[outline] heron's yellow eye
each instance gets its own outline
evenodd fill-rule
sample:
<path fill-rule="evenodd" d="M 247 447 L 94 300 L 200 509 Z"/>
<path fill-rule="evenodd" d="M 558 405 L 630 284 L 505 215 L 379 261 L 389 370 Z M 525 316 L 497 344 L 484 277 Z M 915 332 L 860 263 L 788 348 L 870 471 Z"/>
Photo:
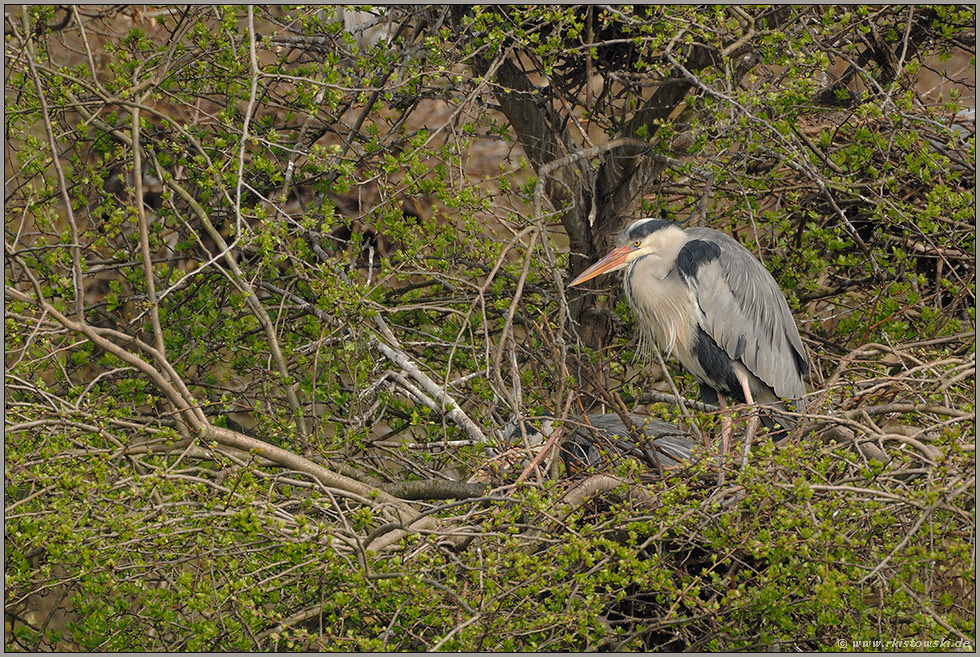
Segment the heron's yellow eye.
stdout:
<path fill-rule="evenodd" d="M 636 240 L 632 242 L 632 246 L 635 248 L 637 248 L 639 247 L 641 243 L 640 240 Z"/>

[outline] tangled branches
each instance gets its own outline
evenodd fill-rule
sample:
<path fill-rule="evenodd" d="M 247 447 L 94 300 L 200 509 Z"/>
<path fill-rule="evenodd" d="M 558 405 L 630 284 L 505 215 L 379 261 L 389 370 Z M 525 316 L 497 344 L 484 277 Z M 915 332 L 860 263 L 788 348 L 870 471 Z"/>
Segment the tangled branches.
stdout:
<path fill-rule="evenodd" d="M 839 637 L 917 636 L 973 642 L 975 500 L 975 271 L 971 116 L 951 96 L 971 88 L 952 68 L 940 76 L 941 103 L 918 76 L 948 53 L 961 58 L 972 17 L 968 8 L 694 8 L 404 7 L 357 12 L 331 7 L 169 7 L 104 11 L 36 7 L 5 15 L 7 182 L 5 189 L 5 607 L 10 648 L 100 650 L 355 650 L 824 649 Z M 582 270 L 630 215 L 686 215 L 694 206 L 699 220 L 739 236 L 769 266 L 791 301 L 814 368 L 798 429 L 778 446 L 764 440 L 717 485 L 716 409 L 692 401 L 694 383 L 669 364 L 638 359 L 630 319 L 613 286 L 581 297 L 564 290 L 568 273 Z M 625 427 L 577 462 L 567 456 L 577 430 L 604 413 Z M 630 417 L 647 415 L 668 422 L 673 458 Z"/>

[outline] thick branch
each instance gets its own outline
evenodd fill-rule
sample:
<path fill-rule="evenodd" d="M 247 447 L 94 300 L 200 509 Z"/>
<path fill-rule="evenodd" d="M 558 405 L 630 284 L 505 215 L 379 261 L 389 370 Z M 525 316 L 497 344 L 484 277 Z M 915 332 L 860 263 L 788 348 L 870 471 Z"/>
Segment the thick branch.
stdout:
<path fill-rule="evenodd" d="M 407 481 L 385 484 L 381 486 L 382 490 L 401 499 L 408 500 L 465 499 L 483 496 L 487 492 L 488 488 L 486 484 L 479 484 L 445 480 L 428 480 L 424 481 Z"/>

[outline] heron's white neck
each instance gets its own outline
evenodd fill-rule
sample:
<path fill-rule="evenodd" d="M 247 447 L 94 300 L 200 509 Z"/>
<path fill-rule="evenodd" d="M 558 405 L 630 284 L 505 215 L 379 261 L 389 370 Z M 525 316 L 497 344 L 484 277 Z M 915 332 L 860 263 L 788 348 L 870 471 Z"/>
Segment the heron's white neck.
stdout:
<path fill-rule="evenodd" d="M 678 357 L 691 352 L 695 325 L 694 321 L 696 304 L 688 287 L 676 273 L 671 275 L 672 264 L 665 264 L 663 259 L 652 255 L 638 260 L 624 279 L 624 289 L 637 324 L 659 349 L 669 355 L 676 352 Z M 691 366 L 684 362 L 685 367 Z"/>
<path fill-rule="evenodd" d="M 630 270 L 642 263 L 641 267 L 646 278 L 652 276 L 661 280 L 665 278 L 675 266 L 679 252 L 690 239 L 683 229 L 678 226 L 670 226 L 670 227 L 657 231 L 644 238 L 641 248 L 636 254 L 629 266 Z M 624 278 L 629 278 L 629 270 Z"/>

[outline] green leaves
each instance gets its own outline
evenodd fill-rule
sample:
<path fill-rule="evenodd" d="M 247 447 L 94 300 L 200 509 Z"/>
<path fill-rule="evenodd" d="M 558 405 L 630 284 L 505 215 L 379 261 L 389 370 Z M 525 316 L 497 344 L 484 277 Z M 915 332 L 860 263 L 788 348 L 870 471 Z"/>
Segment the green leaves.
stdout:
<path fill-rule="evenodd" d="M 254 44 L 241 6 L 195 6 L 77 14 L 36 6 L 9 16 L 6 132 L 11 172 L 5 204 L 6 504 L 5 588 L 8 608 L 17 649 L 260 651 L 264 650 L 519 651 L 827 649 L 834 637 L 973 631 L 962 611 L 973 574 L 968 505 L 947 486 L 971 466 L 974 426 L 953 416 L 906 410 L 877 412 L 890 460 L 858 456 L 849 446 L 874 436 L 794 438 L 777 447 L 761 443 L 720 492 L 711 458 L 657 477 L 626 458 L 602 474 L 621 478 L 614 488 L 571 502 L 593 473 L 569 473 L 545 457 L 518 482 L 534 455 L 501 429 L 514 418 L 578 417 L 608 403 L 595 386 L 634 400 L 667 388 L 661 372 L 637 362 L 632 319 L 615 286 L 598 292 L 614 343 L 593 351 L 582 345 L 580 292 L 563 289 L 564 270 L 628 213 L 684 218 L 713 175 L 704 221 L 736 235 L 763 259 L 788 295 L 812 357 L 817 414 L 853 429 L 856 409 L 900 403 L 973 407 L 972 345 L 961 338 L 975 323 L 974 142 L 948 126 L 964 100 L 955 92 L 929 97 L 913 83 L 971 34 L 975 11 L 964 7 L 651 6 L 253 7 Z M 531 216 L 540 159 L 521 150 L 547 143 L 547 162 L 626 134 L 641 139 L 668 165 L 605 151 L 550 172 L 557 193 Z M 436 522 L 406 531 L 402 510 L 381 492 L 391 483 L 456 484 L 480 475 L 494 487 L 481 501 L 412 499 L 410 513 Z M 202 439 L 213 428 L 261 442 L 251 452 Z M 36 600 L 57 598 L 70 623 L 37 622 Z M 311 463 L 371 491 L 363 495 L 310 476 Z M 649 179 L 616 179 L 607 164 L 639 170 L 654 162 Z M 866 342 L 894 349 L 919 342 L 890 359 L 863 356 Z M 76 258 L 87 332 L 76 330 Z M 510 125 L 504 106 L 529 100 L 533 109 Z M 456 412 L 477 424 L 487 440 L 471 440 Z M 581 236 L 559 214 L 584 209 Z M 719 418 L 695 414 L 710 443 Z M 667 419 L 681 412 L 660 402 L 645 409 Z M 507 86 L 511 65 L 527 74 L 526 85 Z M 138 163 L 130 112 L 140 105 Z M 409 360 L 396 363 L 377 348 L 384 341 Z M 266 446 L 280 447 L 296 461 L 274 462 Z M 49 112 L 43 113 L 29 62 L 34 65 Z M 923 465 L 916 444 L 940 450 Z M 687 375 L 674 379 L 683 393 L 695 391 Z"/>

